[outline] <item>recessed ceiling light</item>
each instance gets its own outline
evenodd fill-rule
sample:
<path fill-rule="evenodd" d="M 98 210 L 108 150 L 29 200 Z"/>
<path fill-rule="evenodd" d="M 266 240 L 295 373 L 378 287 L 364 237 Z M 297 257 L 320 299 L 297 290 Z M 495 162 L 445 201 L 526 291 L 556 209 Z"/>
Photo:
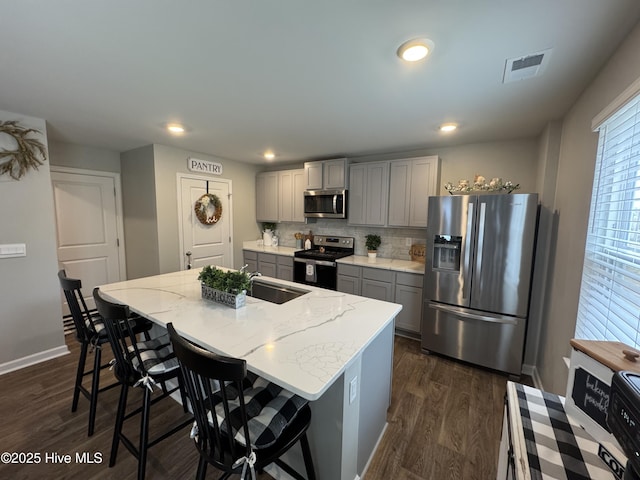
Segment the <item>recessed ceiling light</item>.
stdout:
<path fill-rule="evenodd" d="M 275 158 L 275 154 L 271 151 L 268 151 L 264 153 L 264 158 L 268 160 L 273 160 Z"/>
<path fill-rule="evenodd" d="M 397 55 L 402 59 L 409 62 L 415 62 L 424 59 L 433 50 L 434 44 L 431 40 L 424 38 L 418 38 L 407 41 L 400 46 L 397 51 Z"/>
<path fill-rule="evenodd" d="M 441 132 L 447 133 L 455 131 L 458 127 L 458 125 L 454 123 L 448 123 L 441 125 L 440 128 L 439 128 Z"/>
<path fill-rule="evenodd" d="M 173 123 L 172 124 L 168 124 L 166 127 L 169 132 L 173 134 L 181 134 L 185 132 L 185 127 L 179 124 Z"/>

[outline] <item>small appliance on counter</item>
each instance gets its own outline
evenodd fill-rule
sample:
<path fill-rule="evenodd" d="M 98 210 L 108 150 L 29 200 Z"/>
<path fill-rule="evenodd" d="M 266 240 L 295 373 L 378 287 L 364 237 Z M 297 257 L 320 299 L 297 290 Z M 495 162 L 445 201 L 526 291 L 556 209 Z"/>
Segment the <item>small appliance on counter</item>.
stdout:
<path fill-rule="evenodd" d="M 622 371 L 615 374 L 612 379 L 611 388 L 611 397 L 608 408 L 607 423 L 613 435 L 621 446 L 627 458 L 626 468 L 622 480 L 640 480 L 640 374 L 633 372 Z"/>
<path fill-rule="evenodd" d="M 354 254 L 354 237 L 348 237 L 330 236 L 318 235 L 313 238 L 313 243 L 308 236 L 305 242 L 309 241 L 310 248 L 303 250 L 294 252 L 294 281 L 332 290 L 337 290 L 337 259 L 343 258 Z"/>
<path fill-rule="evenodd" d="M 565 413 L 578 423 L 599 445 L 599 451 L 606 450 L 606 459 L 598 452 L 592 452 L 598 454 L 613 471 L 621 471 L 626 463 L 628 453 L 611 427 L 611 405 L 614 395 L 612 382 L 617 372 L 624 371 L 634 373 L 640 377 L 640 363 L 634 359 L 640 354 L 629 346 L 621 342 L 571 339 L 570 344 L 572 348 L 571 352 L 565 404 Z M 640 402 L 634 406 L 640 411 Z"/>

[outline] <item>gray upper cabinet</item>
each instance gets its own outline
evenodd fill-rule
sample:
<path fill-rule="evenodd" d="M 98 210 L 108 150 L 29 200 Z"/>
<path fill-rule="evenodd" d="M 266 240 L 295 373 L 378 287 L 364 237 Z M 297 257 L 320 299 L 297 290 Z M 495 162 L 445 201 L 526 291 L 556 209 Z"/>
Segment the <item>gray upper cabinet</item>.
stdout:
<path fill-rule="evenodd" d="M 264 222 L 278 222 L 278 198 L 279 194 L 278 181 L 278 172 L 263 172 L 256 175 L 256 220 Z"/>
<path fill-rule="evenodd" d="M 347 185 L 347 162 L 346 158 L 312 162 L 308 162 L 304 164 L 304 169 L 306 185 L 306 190 L 317 190 L 340 189 L 345 189 Z"/>
<path fill-rule="evenodd" d="M 388 226 L 427 227 L 427 205 L 429 196 L 438 194 L 438 183 L 439 159 L 436 155 L 411 159 L 395 160 L 390 162 L 390 169 L 388 217 Z"/>
<path fill-rule="evenodd" d="M 305 173 L 303 169 L 290 170 L 257 173 L 256 180 L 256 220 L 264 222 L 304 222 L 304 205 Z"/>
<path fill-rule="evenodd" d="M 278 186 L 279 190 L 278 199 L 278 221 L 283 222 L 304 222 L 304 191 L 306 186 L 305 181 L 305 171 L 302 169 L 278 171 Z"/>
<path fill-rule="evenodd" d="M 385 226 L 387 217 L 387 204 L 389 188 L 389 162 L 373 162 L 351 165 L 349 172 L 349 200 L 348 223 L 354 225 L 370 225 Z"/>

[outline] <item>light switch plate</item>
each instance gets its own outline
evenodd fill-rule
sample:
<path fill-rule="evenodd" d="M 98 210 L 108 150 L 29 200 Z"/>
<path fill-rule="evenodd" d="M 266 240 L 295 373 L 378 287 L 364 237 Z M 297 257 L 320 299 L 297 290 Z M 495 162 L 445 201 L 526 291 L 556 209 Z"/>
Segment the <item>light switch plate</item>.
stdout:
<path fill-rule="evenodd" d="M 4 244 L 0 245 L 0 259 L 7 258 L 22 257 L 26 257 L 26 244 L 23 243 L 19 244 Z"/>

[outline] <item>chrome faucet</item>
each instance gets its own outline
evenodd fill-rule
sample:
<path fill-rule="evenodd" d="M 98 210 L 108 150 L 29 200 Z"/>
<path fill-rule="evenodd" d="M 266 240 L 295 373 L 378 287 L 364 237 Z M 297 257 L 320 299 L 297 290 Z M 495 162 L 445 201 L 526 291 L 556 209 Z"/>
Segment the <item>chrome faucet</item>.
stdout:
<path fill-rule="evenodd" d="M 256 277 L 262 276 L 263 275 L 259 272 L 257 271 L 249 274 L 249 280 L 252 281 Z"/>

